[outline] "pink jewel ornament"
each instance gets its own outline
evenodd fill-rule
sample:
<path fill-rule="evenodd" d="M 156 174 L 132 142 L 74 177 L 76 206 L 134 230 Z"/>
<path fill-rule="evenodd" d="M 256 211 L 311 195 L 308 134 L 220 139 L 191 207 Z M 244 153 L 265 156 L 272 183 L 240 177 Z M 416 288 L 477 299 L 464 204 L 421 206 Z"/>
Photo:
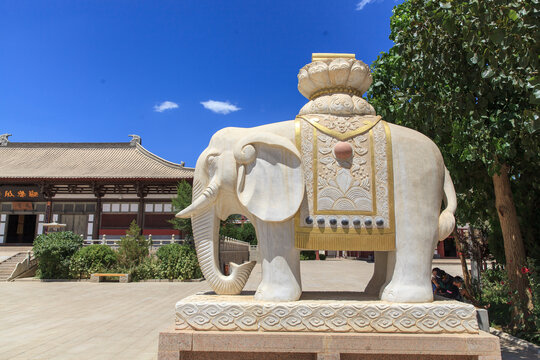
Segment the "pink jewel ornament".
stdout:
<path fill-rule="evenodd" d="M 353 149 L 351 145 L 350 144 L 346 142 L 340 141 L 334 147 L 333 151 L 336 158 L 337 159 L 342 161 L 347 160 L 351 158 L 353 153 Z"/>

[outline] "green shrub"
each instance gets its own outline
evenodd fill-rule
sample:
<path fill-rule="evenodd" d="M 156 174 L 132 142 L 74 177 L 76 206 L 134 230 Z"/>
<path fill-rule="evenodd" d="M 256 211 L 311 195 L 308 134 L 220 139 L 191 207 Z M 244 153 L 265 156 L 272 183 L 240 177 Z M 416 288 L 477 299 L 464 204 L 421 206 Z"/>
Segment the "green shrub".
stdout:
<path fill-rule="evenodd" d="M 195 250 L 189 245 L 169 244 L 159 248 L 156 254 L 159 260 L 159 272 L 160 278 L 171 279 L 188 279 L 201 278 L 202 274 L 198 262 Z"/>
<path fill-rule="evenodd" d="M 300 260 L 315 260 L 316 258 L 316 256 L 315 251 L 301 251 L 300 254 Z"/>
<path fill-rule="evenodd" d="M 118 261 L 120 265 L 126 268 L 130 268 L 135 267 L 141 263 L 144 259 L 148 257 L 149 251 L 150 241 L 146 240 L 144 236 L 140 234 L 141 230 L 137 225 L 135 221 L 132 221 L 126 235 L 119 240 Z"/>
<path fill-rule="evenodd" d="M 152 256 L 149 257 L 147 257 L 136 266 L 132 268 L 129 272 L 131 276 L 132 281 L 136 281 L 152 279 L 160 279 L 159 273 L 158 262 L 156 258 Z"/>
<path fill-rule="evenodd" d="M 106 271 L 117 264 L 117 253 L 108 246 L 106 245 L 90 245 L 79 250 L 74 254 L 71 260 L 70 269 L 71 276 L 75 278 L 88 278 L 93 273 Z"/>
<path fill-rule="evenodd" d="M 489 305 L 488 311 L 491 324 L 498 326 L 518 337 L 540 345 L 540 275 L 538 269 L 538 263 L 529 258 L 527 267 L 523 267 L 521 271 L 528 276 L 530 288 L 526 290 L 531 293 L 534 307 L 530 315 L 532 318 L 527 319 L 531 324 L 532 329 L 513 329 L 509 328 L 513 311 L 511 307 L 515 306 L 516 296 L 510 290 L 508 284 L 507 271 L 501 268 L 485 270 L 482 274 L 482 283 L 481 302 L 485 305 Z"/>
<path fill-rule="evenodd" d="M 64 279 L 69 278 L 69 270 L 71 258 L 82 246 L 83 241 L 80 236 L 68 231 L 69 232 L 57 232 L 39 235 L 35 240 L 33 244 L 33 250 L 34 254 L 38 260 L 38 273 L 39 277 L 49 279 Z"/>
<path fill-rule="evenodd" d="M 487 269 L 482 274 L 482 280 L 481 303 L 485 305 L 489 305 L 488 311 L 490 324 L 502 327 L 509 324 L 511 311 L 510 310 L 511 302 L 510 300 L 508 283 L 506 271 L 499 269 Z"/>

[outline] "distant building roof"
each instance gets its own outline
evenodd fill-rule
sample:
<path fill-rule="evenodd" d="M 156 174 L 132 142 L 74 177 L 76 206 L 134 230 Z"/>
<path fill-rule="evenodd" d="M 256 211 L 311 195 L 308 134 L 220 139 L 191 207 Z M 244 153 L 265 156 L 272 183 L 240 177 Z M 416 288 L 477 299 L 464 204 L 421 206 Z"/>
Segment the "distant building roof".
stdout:
<path fill-rule="evenodd" d="M 134 136 L 130 142 L 118 143 L 36 143 L 14 142 L 7 141 L 7 136 L 0 135 L 0 166 L 0 179 L 171 179 L 193 178 L 194 169 L 164 160 L 145 149 L 140 142 L 140 137 Z"/>

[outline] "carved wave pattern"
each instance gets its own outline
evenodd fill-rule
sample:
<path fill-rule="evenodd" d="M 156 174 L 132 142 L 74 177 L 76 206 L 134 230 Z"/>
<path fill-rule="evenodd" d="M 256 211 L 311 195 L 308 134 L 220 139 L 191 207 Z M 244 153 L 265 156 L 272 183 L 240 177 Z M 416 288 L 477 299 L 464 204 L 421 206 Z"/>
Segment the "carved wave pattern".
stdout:
<path fill-rule="evenodd" d="M 221 301 L 217 302 L 207 301 L 192 301 L 188 298 L 176 304 L 176 329 L 190 329 L 204 331 L 218 330 L 243 331 L 317 332 L 349 332 L 360 333 L 371 332 L 388 333 L 392 332 L 409 333 L 478 333 L 478 326 L 475 309 L 472 305 L 453 302 L 440 302 L 421 304 L 397 304 L 349 302 L 325 304 L 313 302 L 291 303 L 241 303 Z"/>

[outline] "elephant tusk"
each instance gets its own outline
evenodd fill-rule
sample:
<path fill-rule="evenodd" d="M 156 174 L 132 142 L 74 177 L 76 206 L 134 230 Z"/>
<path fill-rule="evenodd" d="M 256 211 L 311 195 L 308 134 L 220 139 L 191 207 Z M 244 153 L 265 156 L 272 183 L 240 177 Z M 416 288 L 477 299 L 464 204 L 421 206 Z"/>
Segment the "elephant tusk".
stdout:
<path fill-rule="evenodd" d="M 175 215 L 178 218 L 188 218 L 199 214 L 210 206 L 214 201 L 217 196 L 218 190 L 218 186 L 215 182 L 211 182 L 198 198 L 193 201 L 191 205 L 190 205 Z"/>

